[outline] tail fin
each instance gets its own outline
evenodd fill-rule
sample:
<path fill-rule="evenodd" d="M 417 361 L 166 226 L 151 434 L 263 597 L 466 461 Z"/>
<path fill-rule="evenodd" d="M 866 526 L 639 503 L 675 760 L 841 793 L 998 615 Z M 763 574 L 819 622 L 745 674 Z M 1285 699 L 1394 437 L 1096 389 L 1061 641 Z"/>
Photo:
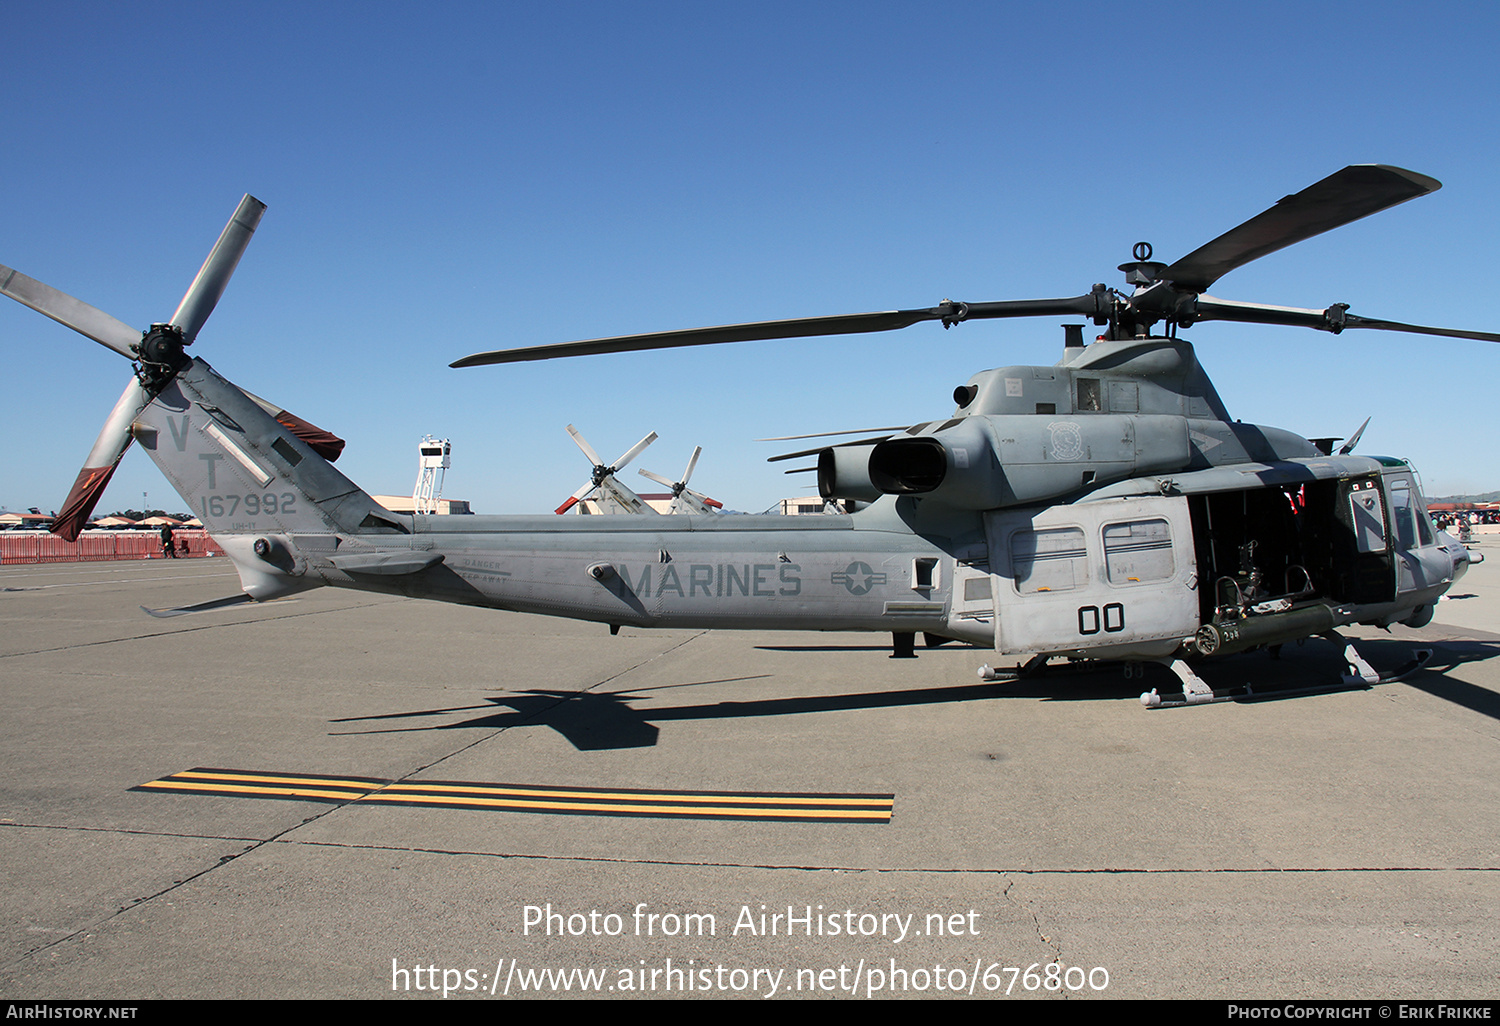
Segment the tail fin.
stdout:
<path fill-rule="evenodd" d="M 318 573 L 308 574 L 307 551 L 332 552 L 340 534 L 351 535 L 372 530 L 384 533 L 410 533 L 404 518 L 388 512 L 288 428 L 201 359 L 195 359 L 137 416 L 132 431 L 170 482 L 234 561 L 246 592 L 256 599 L 275 598 L 324 583 Z"/>

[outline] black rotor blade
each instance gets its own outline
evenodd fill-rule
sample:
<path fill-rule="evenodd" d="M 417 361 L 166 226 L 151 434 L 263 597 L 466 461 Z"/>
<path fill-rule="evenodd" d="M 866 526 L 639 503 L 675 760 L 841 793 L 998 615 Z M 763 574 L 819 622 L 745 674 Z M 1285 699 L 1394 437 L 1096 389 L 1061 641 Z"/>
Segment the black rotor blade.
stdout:
<path fill-rule="evenodd" d="M 824 449 L 835 448 L 848 448 L 864 446 L 873 446 L 894 436 L 886 435 L 840 443 L 768 457 L 767 462 L 778 462 L 820 454 Z"/>
<path fill-rule="evenodd" d="M 1356 317 L 1352 314 L 1345 314 L 1344 319 L 1344 327 L 1368 327 L 1386 332 L 1409 332 L 1413 335 L 1441 335 L 1445 338 L 1454 339 L 1474 339 L 1479 342 L 1500 342 L 1500 336 L 1493 332 L 1465 332 L 1459 329 L 1441 329 L 1420 324 L 1404 324 L 1399 321 L 1385 321 L 1372 317 Z"/>
<path fill-rule="evenodd" d="M 1427 335 L 1496 342 L 1500 342 L 1500 333 L 1485 332 L 1416 325 L 1343 313 L 1340 306 L 1318 310 L 1221 300 L 1201 295 L 1196 302 L 1196 320 L 1221 320 L 1251 323 L 1307 327 L 1334 332 L 1355 328 L 1397 331 Z"/>
<path fill-rule="evenodd" d="M 1267 254 L 1441 188 L 1441 183 L 1425 175 L 1386 165 L 1351 165 L 1295 194 L 1283 198 L 1276 205 L 1217 238 L 1170 265 L 1160 276 L 1184 292 L 1202 292 L 1229 271 Z"/>
<path fill-rule="evenodd" d="M 1345 315 L 1344 328 L 1367 328 L 1464 339 L 1500 342 L 1500 333 L 1492 333 L 1427 326 L 1415 325 L 1380 319 L 1366 318 L 1353 315 Z"/>
<path fill-rule="evenodd" d="M 963 320 L 1070 314 L 1093 315 L 1106 300 L 1103 293 L 1092 293 L 1071 299 L 1009 301 L 973 304 L 946 302 L 934 308 L 891 311 L 747 323 L 613 337 L 474 354 L 449 364 L 456 368 L 567 357 L 749 341 L 879 332 L 900 329 L 926 320 L 941 320 L 950 325 Z"/>
<path fill-rule="evenodd" d="M 907 430 L 908 426 L 892 426 L 870 429 L 860 429 L 824 432 L 756 439 L 757 442 L 769 442 L 815 438 L 852 434 L 868 434 L 880 432 L 898 432 Z"/>
<path fill-rule="evenodd" d="M 456 368 L 577 356 L 760 340 L 883 331 L 903 328 L 922 320 L 935 319 L 942 315 L 934 310 L 908 310 L 748 323 L 622 336 L 480 353 L 453 362 L 450 366 Z"/>

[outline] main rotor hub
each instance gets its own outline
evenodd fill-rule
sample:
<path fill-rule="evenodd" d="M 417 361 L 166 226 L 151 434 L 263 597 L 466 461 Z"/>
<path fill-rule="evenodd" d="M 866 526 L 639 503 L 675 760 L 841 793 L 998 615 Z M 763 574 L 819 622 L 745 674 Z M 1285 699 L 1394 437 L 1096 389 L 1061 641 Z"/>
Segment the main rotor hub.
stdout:
<path fill-rule="evenodd" d="M 1126 283 L 1135 286 L 1149 286 L 1162 280 L 1169 265 L 1152 260 L 1153 249 L 1150 243 L 1142 241 L 1135 244 L 1132 251 L 1134 260 L 1118 265 L 1118 269 L 1126 273 Z"/>

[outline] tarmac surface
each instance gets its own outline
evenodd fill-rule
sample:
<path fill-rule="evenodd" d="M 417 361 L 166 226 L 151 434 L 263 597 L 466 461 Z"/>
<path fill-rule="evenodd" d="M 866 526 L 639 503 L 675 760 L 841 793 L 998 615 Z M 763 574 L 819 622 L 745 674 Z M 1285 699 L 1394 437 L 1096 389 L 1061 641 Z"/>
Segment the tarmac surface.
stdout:
<path fill-rule="evenodd" d="M 227 559 L 0 567 L 0 996 L 17 999 L 303 997 L 663 996 L 1112 998 L 1497 998 L 1500 982 L 1500 545 L 1485 537 L 1490 558 L 1458 583 L 1429 628 L 1353 632 L 1377 669 L 1398 667 L 1417 643 L 1435 647 L 1433 662 L 1404 681 L 1331 694 L 1148 712 L 1137 699 L 1143 689 L 1179 690 L 1166 670 L 1065 672 L 1014 684 L 980 683 L 974 670 L 996 654 L 954 645 L 895 660 L 881 635 L 637 631 L 323 589 L 280 602 L 154 620 L 138 608 L 182 606 L 238 592 Z M 674 818 L 167 793 L 133 788 L 198 767 L 408 782 L 443 781 L 581 788 L 892 796 L 889 822 Z M 1214 686 L 1298 687 L 1334 680 L 1343 662 L 1333 645 L 1315 641 L 1220 662 L 1204 674 Z"/>

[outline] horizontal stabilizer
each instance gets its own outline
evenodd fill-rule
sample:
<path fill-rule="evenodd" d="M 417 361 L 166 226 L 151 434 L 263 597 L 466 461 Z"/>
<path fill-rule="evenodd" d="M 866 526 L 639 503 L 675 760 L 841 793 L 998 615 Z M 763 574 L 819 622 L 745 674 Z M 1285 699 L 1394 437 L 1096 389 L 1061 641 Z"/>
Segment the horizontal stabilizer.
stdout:
<path fill-rule="evenodd" d="M 416 552 L 388 552 L 384 553 L 364 553 L 335 556 L 330 560 L 337 569 L 349 573 L 388 576 L 398 576 L 416 573 L 443 562 L 444 556 L 440 553 Z"/>

